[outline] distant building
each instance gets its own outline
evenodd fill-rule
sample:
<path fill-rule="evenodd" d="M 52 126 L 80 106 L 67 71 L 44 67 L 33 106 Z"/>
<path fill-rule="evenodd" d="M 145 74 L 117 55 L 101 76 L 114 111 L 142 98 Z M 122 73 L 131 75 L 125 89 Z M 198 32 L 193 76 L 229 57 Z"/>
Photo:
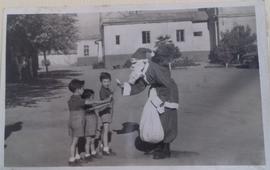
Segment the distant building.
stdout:
<path fill-rule="evenodd" d="M 84 37 L 79 40 L 77 44 L 77 65 L 90 65 L 96 62 L 105 60 L 106 67 L 110 68 L 115 65 L 122 65 L 138 48 L 143 47 L 154 49 L 155 43 L 160 35 L 161 36 L 169 35 L 176 46 L 178 46 L 182 54 L 182 56 L 191 58 L 197 61 L 207 62 L 210 50 L 211 50 L 217 46 L 220 40 L 222 32 L 230 30 L 236 25 L 240 25 L 249 26 L 254 34 L 256 31 L 255 11 L 254 7 L 232 7 L 228 8 L 210 8 L 179 11 L 150 12 L 144 11 L 129 12 L 107 13 L 100 17 L 100 22 L 101 28 L 99 36 Z"/>
<path fill-rule="evenodd" d="M 157 13 L 133 13 L 130 15 L 114 18 L 103 18 L 102 27 L 102 35 L 104 42 L 103 46 L 106 64 L 107 67 L 111 67 L 112 65 L 123 64 L 131 54 L 132 54 L 140 47 L 144 47 L 154 49 L 155 43 L 159 36 L 169 35 L 176 46 L 178 46 L 183 56 L 186 56 L 194 59 L 198 61 L 208 61 L 208 57 L 210 50 L 210 44 L 209 31 L 207 25 L 208 17 L 205 11 L 199 11 L 190 11 L 170 13 L 165 13 L 161 14 Z"/>
<path fill-rule="evenodd" d="M 79 39 L 77 43 L 77 57 L 78 55 L 77 61 L 77 65 L 80 66 L 86 65 L 90 65 L 94 63 L 97 63 L 99 59 L 99 57 L 103 57 L 99 55 L 99 48 L 101 48 L 101 43 L 100 36 L 96 35 L 94 36 L 90 36 Z"/>

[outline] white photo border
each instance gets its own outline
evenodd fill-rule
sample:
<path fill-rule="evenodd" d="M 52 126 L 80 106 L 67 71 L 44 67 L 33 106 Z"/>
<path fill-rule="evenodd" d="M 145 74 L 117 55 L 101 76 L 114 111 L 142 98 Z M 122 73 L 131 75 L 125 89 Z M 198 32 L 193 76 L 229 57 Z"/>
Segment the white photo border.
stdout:
<path fill-rule="evenodd" d="M 260 80 L 262 109 L 264 138 L 265 158 L 265 165 L 259 166 L 107 166 L 102 167 L 98 166 L 80 167 L 71 167 L 75 170 L 80 169 L 94 169 L 105 170 L 118 169 L 127 170 L 144 169 L 167 170 L 176 170 L 180 169 L 191 170 L 266 170 L 270 169 L 270 117 L 270 80 L 269 76 L 270 72 L 269 61 L 267 54 L 267 34 L 266 25 L 265 2 L 261 0 L 236 0 L 235 3 L 227 2 L 224 0 L 219 2 L 203 2 L 159 4 L 129 5 L 118 5 L 98 6 L 70 7 L 65 6 L 61 7 L 51 7 L 7 8 L 4 11 L 4 19 L 2 25 L 3 36 L 2 37 L 2 50 L 1 73 L 0 110 L 2 114 L 0 114 L 0 125 L 1 129 L 0 133 L 1 137 L 0 144 L 1 147 L 0 152 L 0 168 L 4 166 L 4 139 L 5 117 L 5 95 L 6 73 L 6 31 L 7 15 L 12 14 L 19 14 L 62 13 L 87 13 L 106 12 L 121 11 L 144 10 L 162 10 L 185 9 L 200 8 L 223 7 L 227 7 L 254 6 L 256 13 L 256 26 L 258 46 Z M 26 170 L 31 169 L 41 169 L 39 170 L 48 169 L 70 169 L 70 167 L 5 167 L 5 169 L 15 170 L 16 169 Z"/>

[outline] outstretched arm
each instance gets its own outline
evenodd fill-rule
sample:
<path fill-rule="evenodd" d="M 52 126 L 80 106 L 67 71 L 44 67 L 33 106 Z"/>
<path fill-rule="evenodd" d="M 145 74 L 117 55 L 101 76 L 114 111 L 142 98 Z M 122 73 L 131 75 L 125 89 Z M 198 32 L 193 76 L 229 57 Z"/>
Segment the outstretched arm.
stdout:
<path fill-rule="evenodd" d="M 101 110 L 111 105 L 109 104 L 111 103 L 106 103 L 104 104 L 100 104 L 87 109 L 88 111 L 97 110 Z"/>
<path fill-rule="evenodd" d="M 104 100 L 87 101 L 86 99 L 85 104 L 88 105 L 94 105 L 105 104 L 110 103 L 112 99 L 112 94 L 111 96 Z"/>
<path fill-rule="evenodd" d="M 146 88 L 147 84 L 144 80 L 145 79 L 141 78 L 139 79 L 133 84 L 131 84 L 127 82 L 122 83 L 119 81 L 117 81 L 118 86 L 122 89 L 122 93 L 124 97 L 125 96 L 135 95 L 141 92 Z"/>

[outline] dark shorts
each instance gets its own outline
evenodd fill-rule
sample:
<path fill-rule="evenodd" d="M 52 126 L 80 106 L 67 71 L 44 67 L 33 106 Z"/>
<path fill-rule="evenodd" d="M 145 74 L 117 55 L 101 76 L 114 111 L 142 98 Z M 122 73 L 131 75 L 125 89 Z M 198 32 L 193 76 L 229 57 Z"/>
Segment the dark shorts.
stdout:
<path fill-rule="evenodd" d="M 96 134 L 98 122 L 98 118 L 96 114 L 86 114 L 85 117 L 85 136 L 87 137 L 91 136 L 95 136 Z"/>
<path fill-rule="evenodd" d="M 109 106 L 108 108 L 106 108 L 103 110 L 99 112 L 99 115 L 101 119 L 102 123 L 111 123 L 112 121 L 112 110 Z"/>
<path fill-rule="evenodd" d="M 84 114 L 79 113 L 76 115 L 70 116 L 69 123 L 69 135 L 72 137 L 83 137 L 84 135 L 85 119 Z"/>

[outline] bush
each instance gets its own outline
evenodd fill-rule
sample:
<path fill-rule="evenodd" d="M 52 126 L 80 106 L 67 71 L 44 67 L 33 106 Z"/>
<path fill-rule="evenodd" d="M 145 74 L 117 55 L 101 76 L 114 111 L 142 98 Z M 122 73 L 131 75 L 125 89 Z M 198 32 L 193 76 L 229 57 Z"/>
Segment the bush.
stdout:
<path fill-rule="evenodd" d="M 257 49 L 256 40 L 256 36 L 255 34 L 251 32 L 251 30 L 249 26 L 236 25 L 236 26 L 232 28 L 232 30 L 221 33 L 221 39 L 218 46 L 210 53 L 209 58 L 211 63 L 227 64 L 236 63 L 242 64 L 243 62 L 243 56 L 249 52 L 256 51 Z"/>
<path fill-rule="evenodd" d="M 211 59 L 210 58 L 211 62 L 212 63 L 216 63 L 226 65 L 231 64 L 234 58 L 229 48 L 228 48 L 224 45 L 220 45 L 217 47 L 212 51 L 211 51 L 210 55 Z"/>
<path fill-rule="evenodd" d="M 131 62 L 129 58 L 127 61 L 126 59 L 126 61 L 122 67 L 125 68 L 130 68 L 131 64 Z"/>
<path fill-rule="evenodd" d="M 94 63 L 92 67 L 94 68 L 92 69 L 100 69 L 105 68 L 105 63 L 103 62 L 97 62 L 99 63 Z"/>
<path fill-rule="evenodd" d="M 174 61 L 171 65 L 172 68 L 182 67 L 189 66 L 196 66 L 200 64 L 196 64 L 193 59 L 189 59 L 188 57 L 183 57 L 185 58 L 180 58 Z"/>

